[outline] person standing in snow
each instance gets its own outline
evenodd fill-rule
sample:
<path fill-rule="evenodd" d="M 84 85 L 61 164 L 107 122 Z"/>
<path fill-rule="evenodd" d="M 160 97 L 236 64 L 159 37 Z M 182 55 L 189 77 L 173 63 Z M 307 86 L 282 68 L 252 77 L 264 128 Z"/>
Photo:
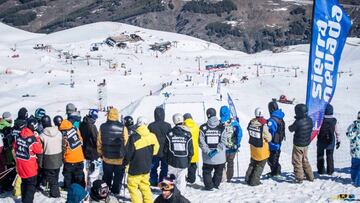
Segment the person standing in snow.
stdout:
<path fill-rule="evenodd" d="M 270 155 L 269 144 L 272 138 L 267 125 L 267 121 L 264 117 L 262 108 L 255 108 L 255 117 L 249 123 L 247 129 L 249 133 L 249 140 L 251 156 L 250 163 L 245 176 L 245 181 L 248 185 L 252 186 L 256 186 L 261 184 L 260 180 L 263 170 Z"/>
<path fill-rule="evenodd" d="M 38 127 L 37 131 L 40 135 L 42 133 L 43 129 L 43 127 L 41 123 L 41 118 L 46 115 L 46 113 L 45 109 L 41 108 L 37 108 L 35 111 L 34 116 L 37 120 L 39 124 Z"/>
<path fill-rule="evenodd" d="M 63 135 L 64 143 L 63 148 L 64 154 L 63 158 L 64 164 L 62 173 L 64 177 L 64 187 L 63 185 L 64 190 L 68 190 L 72 183 L 76 183 L 85 188 L 85 178 L 83 168 L 84 170 L 84 156 L 82 147 L 83 143 L 82 138 L 79 131 L 74 127 L 70 121 L 65 119 L 60 123 L 59 129 Z"/>
<path fill-rule="evenodd" d="M 126 148 L 126 155 L 124 161 L 124 165 L 129 164 L 128 177 L 128 188 L 131 198 L 131 202 L 136 203 L 152 203 L 153 201 L 151 189 L 150 190 L 149 174 L 151 167 L 153 156 L 157 154 L 159 149 L 159 144 L 157 139 L 155 135 L 148 130 L 147 125 L 147 120 L 143 117 L 139 117 L 137 120 L 137 127 L 134 133 L 130 136 L 129 141 Z"/>
<path fill-rule="evenodd" d="M 101 125 L 97 139 L 97 149 L 98 155 L 102 158 L 103 162 L 103 172 L 104 174 L 102 178 L 107 184 L 110 188 L 112 193 L 115 195 L 119 195 L 122 181 L 124 176 L 125 171 L 125 167 L 123 164 L 123 160 L 126 152 L 125 147 L 127 143 L 128 139 L 128 132 L 126 128 L 123 123 L 119 121 L 120 114 L 116 108 L 111 108 L 108 112 L 107 117 L 107 121 Z"/>
<path fill-rule="evenodd" d="M 66 106 L 67 121 L 68 119 L 73 125 L 76 129 L 79 129 L 80 121 L 81 123 L 81 118 L 80 111 L 77 111 L 77 109 L 75 105 L 71 103 L 68 103 Z"/>
<path fill-rule="evenodd" d="M 163 120 L 165 120 L 165 112 L 163 108 L 161 107 L 157 107 L 154 111 L 154 115 L 155 121 L 149 124 L 148 128 L 149 128 L 150 132 L 154 133 L 156 136 L 159 143 L 160 147 L 159 151 L 157 155 L 153 157 L 152 166 L 150 176 L 150 184 L 153 186 L 157 186 L 158 182 L 162 181 L 164 177 L 166 177 L 168 173 L 168 165 L 164 156 L 163 152 L 167 133 L 171 130 L 171 125 Z M 160 164 L 160 173 L 158 176 L 158 168 Z"/>
<path fill-rule="evenodd" d="M 335 147 L 335 145 L 337 150 L 340 146 L 339 133 L 337 124 L 337 120 L 333 115 L 333 107 L 331 104 L 327 104 L 325 111 L 324 119 L 318 134 L 317 139 L 317 164 L 318 174 L 325 174 L 324 159 L 324 151 L 326 151 L 326 159 L 327 165 L 326 172 L 328 175 L 332 175 L 334 171 L 334 162 L 333 155 Z"/>
<path fill-rule="evenodd" d="M 308 110 L 306 104 L 297 104 L 295 107 L 295 122 L 289 126 L 289 131 L 294 133 L 292 157 L 292 162 L 296 179 L 295 182 L 298 183 L 302 183 L 304 178 L 304 171 L 307 181 L 313 181 L 314 177 L 311 166 L 308 160 L 308 146 L 310 145 L 313 126 L 312 120 L 307 114 Z"/>
<path fill-rule="evenodd" d="M 57 127 L 53 127 L 51 123 L 51 119 L 47 114 L 41 118 L 41 122 L 43 127 L 43 133 L 39 135 L 43 145 L 43 149 L 44 153 L 43 158 L 43 166 L 45 178 L 48 181 L 50 189 L 50 197 L 56 198 L 60 197 L 60 193 L 59 186 L 58 182 L 60 169 L 63 163 L 63 148 L 62 150 L 63 142 L 63 138 L 61 133 Z"/>
<path fill-rule="evenodd" d="M 281 144 L 285 137 L 285 124 L 284 119 L 283 121 L 285 115 L 281 109 L 280 110 L 276 101 L 272 101 L 268 103 L 268 108 L 270 116 L 270 117 L 267 121 L 268 128 L 272 138 L 271 142 L 269 142 L 270 156 L 267 162 L 270 167 L 271 171 L 269 174 L 271 177 L 275 177 L 280 175 L 281 173 L 281 166 L 279 162 L 281 151 Z"/>
<path fill-rule="evenodd" d="M 21 129 L 19 136 L 15 137 L 14 144 L 13 142 L 14 155 L 16 159 L 16 167 L 18 174 L 21 178 L 21 199 L 23 203 L 32 203 L 34 199 L 34 195 L 36 191 L 36 186 L 38 170 L 38 164 L 36 158 L 36 154 L 41 154 L 43 151 L 39 136 L 37 138 L 34 133 L 36 126 L 32 126 L 31 124 Z"/>
<path fill-rule="evenodd" d="M 220 109 L 220 122 L 224 129 L 224 135 L 226 139 L 226 144 L 225 142 L 226 150 L 226 178 L 227 182 L 230 182 L 233 177 L 234 171 L 234 160 L 240 146 L 241 141 L 242 137 L 242 130 L 238 122 L 235 120 L 231 118 L 231 113 L 228 107 L 223 105 Z"/>
<path fill-rule="evenodd" d="M 166 137 L 164 148 L 164 156 L 168 164 L 168 173 L 175 175 L 176 179 L 175 180 L 175 184 L 178 188 L 184 195 L 186 186 L 186 179 L 187 169 L 190 165 L 193 154 L 193 146 L 192 141 L 191 134 L 189 129 L 183 125 L 184 120 L 182 115 L 178 113 L 173 115 L 173 121 L 175 125 L 169 132 Z"/>
<path fill-rule="evenodd" d="M 0 152 L 0 173 L 13 167 L 14 167 L 14 160 L 12 154 L 12 143 L 8 143 L 8 139 L 11 135 L 12 123 L 12 117 L 10 112 L 5 112 L 2 114 L 2 118 L 0 118 L 0 132 L 1 138 L 0 143 L 3 143 L 2 144 Z M 16 174 L 16 170 L 12 170 L 8 175 L 3 178 L 0 184 L 0 192 L 8 190 L 12 189 L 11 188 L 12 181 Z"/>
<path fill-rule="evenodd" d="M 220 122 L 216 116 L 216 110 L 213 108 L 208 108 L 206 114 L 208 119 L 207 123 L 200 126 L 199 144 L 202 151 L 203 165 L 203 179 L 206 190 L 213 190 L 213 188 L 219 188 L 222 179 L 223 171 L 225 165 L 226 159 L 225 148 L 226 139 L 223 134 L 224 130 Z M 214 173 L 212 177 L 212 170 Z"/>
<path fill-rule="evenodd" d="M 183 117 L 184 117 L 184 126 L 186 126 L 190 131 L 192 139 L 193 149 L 194 153 L 191 159 L 191 163 L 188 169 L 187 180 L 187 182 L 192 184 L 193 183 L 196 181 L 196 176 L 197 164 L 199 161 L 199 139 L 200 129 L 193 119 L 191 114 L 190 113 L 186 113 Z"/>
<path fill-rule="evenodd" d="M 97 179 L 100 173 L 99 168 L 100 163 L 98 162 L 97 143 L 98 131 L 96 126 L 95 123 L 98 117 L 98 110 L 96 109 L 90 109 L 88 115 L 85 116 L 80 124 L 79 128 L 83 141 L 83 148 L 85 159 L 85 173 L 86 171 L 85 179 L 87 183 L 87 191 L 91 188 L 91 184 Z"/>
<path fill-rule="evenodd" d="M 351 179 L 355 187 L 360 187 L 360 111 L 359 111 L 357 116 L 357 120 L 356 120 L 348 127 L 346 135 L 350 140 L 350 153 L 352 158 L 351 165 Z"/>
<path fill-rule="evenodd" d="M 177 188 L 174 183 L 174 179 L 175 177 L 170 176 L 165 178 L 164 179 L 164 180 L 158 184 L 158 186 L 162 192 L 155 200 L 154 203 L 190 203 L 190 201 L 184 197 L 181 193 Z"/>

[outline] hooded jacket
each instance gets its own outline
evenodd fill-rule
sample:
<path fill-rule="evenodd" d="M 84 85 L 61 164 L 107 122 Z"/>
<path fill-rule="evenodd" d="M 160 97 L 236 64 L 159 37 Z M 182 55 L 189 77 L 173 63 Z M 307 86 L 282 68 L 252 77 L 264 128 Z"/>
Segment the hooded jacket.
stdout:
<path fill-rule="evenodd" d="M 163 157 L 163 154 L 166 137 L 167 133 L 171 130 L 171 125 L 163 120 L 165 120 L 165 112 L 163 108 L 159 107 L 157 107 L 154 111 L 154 115 L 155 121 L 149 124 L 148 128 L 151 132 L 155 134 L 159 143 L 160 147 L 158 154 L 155 156 L 160 158 Z"/>
<path fill-rule="evenodd" d="M 161 194 L 155 199 L 154 203 L 190 203 L 190 201 L 183 196 L 177 188 L 175 185 L 172 193 L 169 199 L 164 199 L 163 195 Z"/>
<path fill-rule="evenodd" d="M 184 121 L 184 126 L 186 126 L 190 131 L 192 137 L 193 149 L 194 153 L 191 160 L 191 163 L 195 163 L 199 162 L 199 139 L 200 129 L 198 125 L 197 125 L 193 119 L 189 118 Z"/>
<path fill-rule="evenodd" d="M 308 116 L 307 115 L 307 110 L 305 105 L 303 104 L 299 104 L 295 106 L 295 115 L 296 113 L 295 119 L 296 119 L 293 124 L 289 126 L 289 131 L 292 132 L 296 132 L 294 133 L 293 144 L 296 146 L 301 147 L 305 147 L 309 145 L 311 141 L 311 135 L 313 127 L 312 119 Z"/>
<path fill-rule="evenodd" d="M 63 120 L 58 129 L 62 132 L 64 141 L 63 150 L 65 151 L 64 156 L 64 162 L 67 163 L 78 163 L 83 161 L 84 160 L 84 156 L 82 146 L 82 138 L 79 131 L 73 126 L 71 122 L 67 120 Z"/>
<path fill-rule="evenodd" d="M 271 114 L 271 117 L 269 118 L 267 123 L 269 130 L 269 131 L 272 136 L 272 140 L 273 141 L 269 142 L 270 151 L 276 151 L 280 150 L 282 140 L 285 138 L 285 123 L 283 119 L 285 115 L 281 109 L 276 109 L 278 110 L 274 110 Z"/>
<path fill-rule="evenodd" d="M 91 161 L 96 160 L 100 157 L 98 157 L 97 148 L 97 142 L 98 132 L 97 128 L 95 124 L 95 120 L 88 116 L 85 116 L 80 124 L 80 127 L 79 127 L 84 143 L 83 142 L 83 147 L 85 158 L 86 159 Z"/>
<path fill-rule="evenodd" d="M 360 159 L 360 119 L 359 119 L 355 121 L 348 127 L 346 135 L 350 140 L 350 151 L 352 158 Z"/>
<path fill-rule="evenodd" d="M 208 119 L 207 123 L 204 124 L 200 126 L 200 131 L 199 144 L 202 151 L 202 153 L 203 163 L 211 165 L 215 165 L 224 164 L 226 161 L 226 156 L 225 152 L 226 148 L 225 145 L 226 141 L 226 137 L 223 134 L 224 131 L 222 125 L 221 127 L 220 122 L 216 116 L 213 116 Z M 218 152 L 214 157 L 210 158 L 208 155 L 208 153 L 215 148 Z"/>
<path fill-rule="evenodd" d="M 152 159 L 154 155 L 158 153 L 159 145 L 155 135 L 149 131 L 145 125 L 140 125 L 136 130 L 129 138 L 129 142 L 128 142 L 126 150 L 126 154 L 124 162 L 125 165 L 130 164 L 128 173 L 131 175 L 137 175 L 146 174 L 150 172 L 152 163 Z"/>
<path fill-rule="evenodd" d="M 223 105 L 220 109 L 220 120 L 224 128 L 224 134 L 226 138 L 226 144 L 225 144 L 227 148 L 226 153 L 235 153 L 239 150 L 238 149 L 240 146 L 243 134 L 242 133 L 242 129 L 237 121 L 231 119 L 231 113 L 228 107 Z"/>
<path fill-rule="evenodd" d="M 57 127 L 48 127 L 44 129 L 42 134 L 40 134 L 40 138 L 43 144 L 44 153 L 43 158 L 43 168 L 46 169 L 56 169 L 60 168 L 63 162 L 63 152 L 62 147 L 64 143 L 64 141 L 61 133 L 58 129 Z"/>
<path fill-rule="evenodd" d="M 18 173 L 20 177 L 24 179 L 32 177 L 37 175 L 38 173 L 38 165 L 37 161 L 36 154 L 40 154 L 43 153 L 42 144 L 41 146 L 40 137 L 35 137 L 34 133 L 28 128 L 26 127 L 21 130 L 21 131 L 18 137 L 16 137 L 14 142 L 13 144 L 13 148 L 15 153 L 16 163 L 16 168 Z"/>
<path fill-rule="evenodd" d="M 11 124 L 7 121 L 4 119 L 0 119 L 0 131 L 7 127 L 11 127 Z"/>
<path fill-rule="evenodd" d="M 255 118 L 250 121 L 249 126 L 253 128 L 261 128 L 262 126 L 262 136 L 261 134 L 262 142 L 262 147 L 257 147 L 251 144 L 250 145 L 251 158 L 257 161 L 262 161 L 266 159 L 270 156 L 269 143 L 271 141 L 272 137 L 270 133 L 269 132 L 266 122 L 267 122 L 266 119 L 262 118 Z"/>

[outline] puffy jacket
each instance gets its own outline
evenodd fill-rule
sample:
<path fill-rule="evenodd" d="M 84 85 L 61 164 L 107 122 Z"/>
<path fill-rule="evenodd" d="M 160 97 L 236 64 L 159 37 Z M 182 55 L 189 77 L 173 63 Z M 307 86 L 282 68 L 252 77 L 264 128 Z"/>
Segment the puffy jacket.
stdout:
<path fill-rule="evenodd" d="M 261 136 L 260 136 L 262 140 L 262 147 L 257 147 L 251 144 L 250 145 L 251 158 L 257 161 L 262 161 L 266 159 L 270 156 L 269 142 L 270 142 L 272 138 L 271 134 L 270 134 L 266 123 L 267 123 L 266 119 L 262 118 L 255 118 L 251 120 L 249 124 L 249 127 L 256 128 L 262 128 L 261 132 L 262 132 Z M 249 131 L 249 136 L 251 136 L 250 133 Z"/>
<path fill-rule="evenodd" d="M 352 158 L 355 158 L 360 159 L 360 119 L 355 121 L 348 127 L 346 135 L 350 140 L 350 151 Z"/>
<path fill-rule="evenodd" d="M 231 113 L 228 107 L 223 105 L 220 109 L 220 120 L 224 128 L 224 134 L 226 137 L 226 144 L 225 144 L 227 148 L 226 153 L 235 153 L 239 150 L 238 149 L 240 146 L 243 134 L 242 133 L 242 128 L 241 128 L 239 123 L 235 120 L 231 119 Z M 232 128 L 230 126 L 231 124 Z"/>
<path fill-rule="evenodd" d="M 155 134 L 158 140 L 160 147 L 158 154 L 157 153 L 156 157 L 163 157 L 164 146 L 166 138 L 167 133 L 171 130 L 171 125 L 163 120 L 165 120 L 165 112 L 163 108 L 159 107 L 157 107 L 154 111 L 154 115 L 155 121 L 149 124 L 148 128 L 151 132 Z"/>
<path fill-rule="evenodd" d="M 129 138 L 129 141 L 127 145 L 126 151 L 126 155 L 124 161 L 124 165 L 130 164 L 128 173 L 131 175 L 138 175 L 145 174 L 149 173 L 151 169 L 152 161 L 153 156 L 157 154 L 159 149 L 159 145 L 155 135 L 149 131 L 145 125 L 140 125 L 136 130 Z"/>
<path fill-rule="evenodd" d="M 64 141 L 61 133 L 58 129 L 57 127 L 48 127 L 44 129 L 42 134 L 40 134 L 40 138 L 43 144 L 44 153 L 43 160 L 43 168 L 46 169 L 56 169 L 60 168 L 63 162 L 63 151 L 62 146 L 64 145 Z"/>
<path fill-rule="evenodd" d="M 4 119 L 0 119 L 0 131 L 7 127 L 11 127 L 11 124 L 7 121 Z"/>
<path fill-rule="evenodd" d="M 96 160 L 99 158 L 97 151 L 97 140 L 98 132 L 97 128 L 95 124 L 95 120 L 88 116 L 85 116 L 79 127 L 81 135 L 83 139 L 83 148 L 84 154 L 86 159 L 91 161 Z"/>
<path fill-rule="evenodd" d="M 211 165 L 217 165 L 222 164 L 226 162 L 226 155 L 225 153 L 226 149 L 225 145 L 226 141 L 226 137 L 223 134 L 224 131 L 222 125 L 221 127 L 220 122 L 216 116 L 214 116 L 210 118 L 206 121 L 208 122 L 200 126 L 200 128 L 199 145 L 202 151 L 202 153 L 203 163 Z M 207 155 L 212 149 L 216 149 L 218 152 L 216 155 L 211 158 Z M 211 140 L 213 141 L 218 138 L 217 144 L 209 144 L 207 140 L 209 140 L 208 137 L 212 137 Z M 217 146 L 212 146 L 212 145 L 216 145 Z"/>
<path fill-rule="evenodd" d="M 65 151 L 64 156 L 64 162 L 67 163 L 78 163 L 84 161 L 84 156 L 82 146 L 82 138 L 79 131 L 73 126 L 71 122 L 67 120 L 63 120 L 61 124 L 60 125 L 59 130 L 62 132 L 64 141 L 63 150 Z"/>
<path fill-rule="evenodd" d="M 18 137 L 15 138 L 13 145 L 14 150 L 16 159 L 16 165 L 17 171 L 20 177 L 25 179 L 26 178 L 32 177 L 37 175 L 38 173 L 38 165 L 37 161 L 36 154 L 40 154 L 43 153 L 42 145 L 39 137 L 35 137 L 34 133 L 27 127 L 22 129 Z"/>
<path fill-rule="evenodd" d="M 199 162 L 199 138 L 200 130 L 198 125 L 190 118 L 184 121 L 184 126 L 188 127 L 188 128 L 190 131 L 192 138 L 193 147 L 194 155 L 192 156 L 191 163 L 195 163 Z"/>
<path fill-rule="evenodd" d="M 282 141 L 285 137 L 285 123 L 283 119 L 285 115 L 281 109 L 277 109 L 271 113 L 271 117 L 269 118 L 267 123 L 269 130 L 269 131 L 272 136 L 272 140 L 273 141 L 269 142 L 270 151 L 276 151 L 280 150 Z"/>
<path fill-rule="evenodd" d="M 169 199 L 164 199 L 164 198 L 161 193 L 155 200 L 154 203 L 190 203 L 190 201 L 184 197 L 176 187 L 175 185 L 174 188 L 174 189 L 172 194 Z"/>
<path fill-rule="evenodd" d="M 325 115 L 324 118 L 322 125 L 317 136 L 317 146 L 319 146 L 323 147 L 327 149 L 333 150 L 337 141 L 340 141 L 339 137 L 339 133 L 338 129 L 337 122 L 336 118 L 333 117 L 333 115 Z"/>
<path fill-rule="evenodd" d="M 289 131 L 292 132 L 296 132 L 294 133 L 293 144 L 296 146 L 301 147 L 305 147 L 309 145 L 311 141 L 311 136 L 313 128 L 313 124 L 312 120 L 308 115 L 307 117 L 306 107 L 300 106 L 300 108 L 296 108 L 299 105 L 304 105 L 302 104 L 298 104 L 295 108 L 295 114 L 296 114 L 295 119 L 296 119 L 293 124 L 289 126 Z"/>
<path fill-rule="evenodd" d="M 166 139 L 164 147 L 164 155 L 166 158 L 167 164 L 175 168 L 188 168 L 191 162 L 191 159 L 193 155 L 193 146 L 192 141 L 191 134 L 188 128 L 182 125 L 177 125 L 167 134 Z"/>

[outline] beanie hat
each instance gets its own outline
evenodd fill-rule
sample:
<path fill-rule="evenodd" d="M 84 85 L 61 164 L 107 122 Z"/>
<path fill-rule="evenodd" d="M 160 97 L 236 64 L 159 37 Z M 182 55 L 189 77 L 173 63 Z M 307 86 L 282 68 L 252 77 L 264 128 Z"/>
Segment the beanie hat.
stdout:
<path fill-rule="evenodd" d="M 18 112 L 18 119 L 26 120 L 28 117 L 28 110 L 24 107 L 22 107 Z"/>
<path fill-rule="evenodd" d="M 270 114 L 271 114 L 275 111 L 279 109 L 278 105 L 276 101 L 272 101 L 268 103 L 268 109 Z"/>
<path fill-rule="evenodd" d="M 89 116 L 90 117 L 95 120 L 98 118 L 98 110 L 96 109 L 90 109 L 88 114 Z"/>
<path fill-rule="evenodd" d="M 192 115 L 189 113 L 185 113 L 183 116 L 184 120 L 188 119 L 192 119 Z"/>
<path fill-rule="evenodd" d="M 325 115 L 333 115 L 333 106 L 331 104 L 327 104 L 327 105 L 325 109 Z"/>
<path fill-rule="evenodd" d="M 118 121 L 119 119 L 119 113 L 117 109 L 115 108 L 111 108 L 108 112 L 107 119 L 111 121 Z"/>
<path fill-rule="evenodd" d="M 148 124 L 148 120 L 144 117 L 139 117 L 137 120 L 137 126 L 146 125 Z"/>
<path fill-rule="evenodd" d="M 39 108 L 35 110 L 35 118 L 40 119 L 45 115 L 46 115 L 46 111 L 42 108 Z"/>
<path fill-rule="evenodd" d="M 72 183 L 74 184 L 71 184 L 68 190 L 67 199 L 66 203 L 78 203 L 82 201 L 86 196 L 86 192 L 82 186 L 76 183 Z"/>
<path fill-rule="evenodd" d="M 213 108 L 209 108 L 209 110 L 208 108 L 206 112 L 207 118 L 210 118 L 216 116 L 216 110 Z"/>
<path fill-rule="evenodd" d="M 2 114 L 2 118 L 7 121 L 11 121 L 12 119 L 11 113 L 9 112 L 5 112 Z"/>
<path fill-rule="evenodd" d="M 66 106 L 66 114 L 71 114 L 76 111 L 77 111 L 77 109 L 74 104 L 70 103 L 69 102 Z"/>
<path fill-rule="evenodd" d="M 175 125 L 180 124 L 184 122 L 184 118 L 183 117 L 180 113 L 177 113 L 173 115 L 173 121 Z"/>

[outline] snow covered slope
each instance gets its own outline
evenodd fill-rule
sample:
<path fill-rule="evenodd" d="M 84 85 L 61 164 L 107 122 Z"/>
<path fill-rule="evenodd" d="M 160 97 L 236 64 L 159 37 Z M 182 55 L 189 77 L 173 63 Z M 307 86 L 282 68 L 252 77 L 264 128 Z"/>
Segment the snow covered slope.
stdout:
<path fill-rule="evenodd" d="M 87 109 L 97 107 L 97 84 L 106 79 L 107 87 L 107 104 L 121 109 L 123 113 L 132 115 L 136 118 L 141 115 L 153 120 L 153 111 L 156 106 L 164 105 L 167 113 L 166 118 L 170 123 L 172 114 L 190 112 L 200 125 L 204 120 L 204 109 L 211 107 L 218 109 L 226 103 L 226 94 L 230 93 L 236 105 L 244 135 L 238 157 L 239 165 L 239 178 L 236 169 L 233 183 L 223 183 L 220 189 L 210 192 L 201 190 L 203 185 L 199 176 L 195 185 L 187 187 L 186 197 L 193 202 L 324 202 L 333 201 L 336 195 L 342 193 L 351 193 L 360 198 L 360 191 L 351 185 L 350 168 L 349 142 L 345 136 L 345 130 L 360 109 L 360 88 L 359 84 L 360 74 L 360 39 L 349 39 L 343 53 L 340 69 L 343 73 L 339 76 L 337 88 L 333 101 L 335 115 L 338 119 L 342 136 L 340 149 L 335 151 L 335 163 L 336 171 L 333 176 L 316 176 L 316 180 L 311 183 L 293 184 L 292 166 L 291 162 L 292 136 L 288 131 L 286 140 L 282 147 L 281 163 L 285 180 L 280 182 L 269 179 L 262 180 L 263 184 L 257 187 L 250 187 L 244 184 L 244 177 L 250 158 L 246 127 L 256 107 L 267 109 L 267 103 L 283 94 L 298 103 L 305 102 L 309 45 L 294 46 L 281 53 L 274 53 L 267 51 L 252 55 L 226 50 L 217 45 L 187 36 L 145 29 L 124 24 L 109 22 L 101 22 L 87 25 L 47 35 L 41 35 L 23 32 L 0 24 L 0 36 L 4 33 L 8 38 L 0 38 L 0 112 L 9 111 L 16 117 L 17 110 L 23 106 L 27 107 L 32 114 L 37 107 L 44 107 L 50 116 L 65 115 L 65 105 L 71 101 L 80 109 L 83 116 L 87 114 Z M 110 47 L 105 44 L 98 45 L 100 51 L 90 52 L 91 44 L 103 42 L 107 37 L 122 34 L 131 34 L 135 33 L 145 40 L 131 43 L 124 49 Z M 217 81 L 212 87 L 207 82 L 207 77 L 217 79 L 219 75 L 230 80 L 230 84 L 221 87 L 222 102 L 216 92 Z M 163 53 L 150 50 L 150 43 L 170 41 L 175 46 Z M 231 68 L 213 73 L 205 72 L 205 64 L 240 64 Z M 286 114 L 285 121 L 288 126 L 294 121 L 294 105 L 280 105 Z M 309 158 L 314 171 L 316 171 L 316 141 L 310 145 Z M 36 193 L 35 202 L 65 202 L 65 198 L 49 199 L 40 193 Z M 52 46 L 45 50 L 35 50 L 31 47 L 38 43 Z M 14 202 L 11 196 L 5 196 L 0 202 Z M 106 119 L 103 112 L 96 124 L 100 125 Z M 65 52 L 78 58 L 66 59 Z M 70 87 L 71 80 L 75 82 L 74 88 Z M 117 64 L 116 70 L 108 67 Z M 198 69 L 198 59 L 200 59 L 200 73 Z M 298 68 L 297 77 L 293 68 Z M 9 49 L 14 47 L 16 42 L 16 51 Z M 246 75 L 248 80 L 240 81 Z M 270 170 L 266 166 L 264 174 Z M 130 195 L 126 190 L 126 198 Z M 191 77 L 192 81 L 185 81 Z"/>

